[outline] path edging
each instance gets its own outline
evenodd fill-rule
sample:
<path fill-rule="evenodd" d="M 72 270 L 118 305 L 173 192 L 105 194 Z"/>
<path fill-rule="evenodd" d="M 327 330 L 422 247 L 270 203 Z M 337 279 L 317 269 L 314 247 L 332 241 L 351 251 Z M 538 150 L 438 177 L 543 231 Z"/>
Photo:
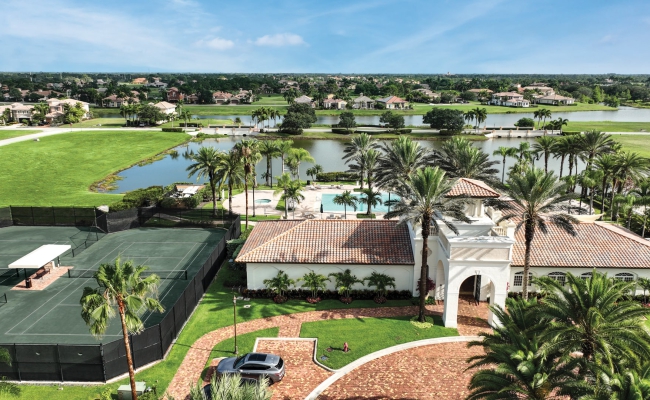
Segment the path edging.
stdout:
<path fill-rule="evenodd" d="M 304 399 L 307 400 L 316 400 L 318 396 L 338 380 L 359 367 L 373 360 L 401 351 L 413 348 L 431 345 L 450 343 L 467 342 L 475 340 L 481 340 L 480 336 L 453 336 L 449 337 L 426 339 L 405 343 L 380 350 L 360 358 L 338 370 L 331 370 L 335 373 L 320 384 Z"/>

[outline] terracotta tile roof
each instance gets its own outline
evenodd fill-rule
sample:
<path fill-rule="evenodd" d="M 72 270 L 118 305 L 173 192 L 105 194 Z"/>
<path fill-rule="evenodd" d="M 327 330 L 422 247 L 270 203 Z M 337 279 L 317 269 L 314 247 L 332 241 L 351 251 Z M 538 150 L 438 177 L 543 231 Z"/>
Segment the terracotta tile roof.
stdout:
<path fill-rule="evenodd" d="M 500 197 L 500 194 L 483 182 L 478 180 L 464 178 L 460 178 L 451 190 L 447 195 L 448 197 L 452 197 L 464 195 L 475 198 L 496 198 Z"/>
<path fill-rule="evenodd" d="M 397 103 L 406 103 L 406 101 L 396 96 L 390 96 L 385 98 L 379 99 L 377 101 L 388 104 Z"/>
<path fill-rule="evenodd" d="M 650 242 L 624 229 L 611 224 L 600 222 L 576 224 L 577 236 L 573 237 L 554 224 L 547 224 L 549 231 L 545 234 L 537 231 L 533 240 L 531 255 L 531 266 L 540 267 L 573 267 L 632 268 L 650 268 Z M 513 266 L 523 266 L 525 253 L 524 232 L 523 226 L 515 235 L 516 243 L 513 248 Z"/>
<path fill-rule="evenodd" d="M 266 263 L 345 264 L 414 265 L 414 258 L 408 228 L 405 224 L 397 225 L 397 221 L 369 220 L 290 220 L 286 221 L 262 221 L 257 223 L 237 258 L 237 262 Z"/>

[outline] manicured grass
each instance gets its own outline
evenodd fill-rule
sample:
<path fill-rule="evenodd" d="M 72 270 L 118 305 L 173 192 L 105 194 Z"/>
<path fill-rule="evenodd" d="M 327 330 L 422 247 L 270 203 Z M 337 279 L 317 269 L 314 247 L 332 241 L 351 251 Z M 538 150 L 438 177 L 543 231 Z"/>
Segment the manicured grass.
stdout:
<path fill-rule="evenodd" d="M 41 138 L 40 142 L 27 141 L 0 147 L 0 194 L 0 205 L 67 206 L 95 206 L 115 202 L 122 197 L 117 194 L 103 194 L 91 192 L 89 186 L 113 173 L 182 143 L 189 139 L 188 135 L 181 133 L 142 131 L 93 131 L 75 132 Z"/>
<path fill-rule="evenodd" d="M 568 125 L 562 128 L 567 131 L 583 131 L 596 130 L 606 132 L 638 132 L 644 130 L 650 132 L 650 122 L 627 122 L 605 121 L 574 121 L 576 122 L 569 121 Z"/>
<path fill-rule="evenodd" d="M 458 336 L 458 330 L 451 328 L 444 328 L 441 317 L 433 316 L 435 325 L 426 329 L 420 329 L 410 323 L 410 316 L 403 317 L 383 318 L 366 318 L 322 321 L 303 323 L 299 337 L 307 338 L 318 337 L 317 359 L 322 363 L 330 368 L 339 369 L 353 361 L 373 352 L 396 345 L 413 341 L 432 338 L 452 336 Z M 347 341 L 350 351 L 346 353 L 342 351 L 345 342 Z M 323 355 L 329 358 L 326 360 L 320 359 Z M 333 351 L 326 351 L 331 347 Z"/>
<path fill-rule="evenodd" d="M 624 150 L 636 152 L 645 157 L 650 157 L 650 135 L 629 135 L 622 134 L 618 135 L 611 135 L 615 140 L 623 145 Z"/>
<path fill-rule="evenodd" d="M 97 129 L 106 128 L 120 128 L 125 126 L 126 122 L 124 118 L 92 118 L 94 119 L 85 120 L 78 123 L 72 125 L 72 127 L 77 128 L 99 128 Z M 62 125 L 62 127 L 67 127 L 70 125 Z"/>
<path fill-rule="evenodd" d="M 233 319 L 232 297 L 234 293 L 223 286 L 223 282 L 232 274 L 225 262 L 215 281 L 211 285 L 175 343 L 166 360 L 148 369 L 136 374 L 136 381 L 145 381 L 149 385 L 156 385 L 159 394 L 164 393 L 174 375 L 177 371 L 189 348 L 197 339 L 207 333 L 220 328 L 232 325 Z M 383 305 L 377 305 L 373 300 L 357 300 L 348 305 L 336 300 L 325 300 L 315 305 L 310 304 L 305 301 L 292 300 L 280 305 L 276 304 L 270 299 L 254 299 L 250 302 L 251 308 L 245 309 L 242 304 L 238 306 L 238 322 L 242 322 L 262 318 L 301 312 L 326 310 L 330 309 L 391 307 L 398 306 L 411 306 L 411 300 L 395 300 L 389 301 Z M 96 399 L 98 394 L 107 387 L 115 391 L 121 385 L 128 384 L 128 379 L 124 379 L 118 382 L 108 385 L 81 387 L 83 386 L 65 386 L 63 390 L 58 390 L 58 385 L 51 386 L 29 385 L 22 386 L 24 399 L 68 400 L 70 399 L 81 400 Z M 111 323 L 120 323 L 114 319 Z"/>
<path fill-rule="evenodd" d="M 232 125 L 234 120 L 228 119 L 201 119 L 200 121 L 204 127 L 208 127 L 208 125 Z M 178 119 L 172 122 L 167 122 L 157 126 L 161 128 L 170 127 L 177 127 L 181 127 L 186 121 Z M 189 120 L 188 124 L 196 123 L 196 120 Z"/>
<path fill-rule="evenodd" d="M 20 129 L 22 130 L 0 130 L 0 140 L 12 138 L 26 135 L 41 132 L 41 130 L 24 130 Z"/>
<path fill-rule="evenodd" d="M 258 337 L 277 337 L 279 333 L 279 327 L 264 329 L 237 336 L 237 343 L 239 355 L 242 355 L 253 351 L 253 349 L 255 342 Z M 201 376 L 204 377 L 211 362 L 214 358 L 233 357 L 235 356 L 234 351 L 234 344 L 235 346 L 234 337 L 223 341 L 215 345 L 206 363 L 206 366 Z"/>

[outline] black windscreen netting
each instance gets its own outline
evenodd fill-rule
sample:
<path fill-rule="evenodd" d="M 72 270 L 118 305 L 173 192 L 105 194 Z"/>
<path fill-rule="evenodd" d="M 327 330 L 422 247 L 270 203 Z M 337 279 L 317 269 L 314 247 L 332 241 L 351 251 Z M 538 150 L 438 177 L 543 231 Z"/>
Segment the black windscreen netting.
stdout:
<path fill-rule="evenodd" d="M 106 376 L 106 379 L 111 379 L 121 375 L 128 372 L 128 368 L 127 364 L 126 357 L 122 357 L 112 361 L 105 362 L 104 367 L 105 372 Z"/>
<path fill-rule="evenodd" d="M 96 382 L 105 380 L 104 373 L 104 368 L 102 364 L 97 365 L 89 364 L 61 364 L 61 370 L 64 381 L 75 382 Z"/>
<path fill-rule="evenodd" d="M 17 207 L 11 206 L 11 212 L 14 225 L 33 225 L 32 207 Z"/>
<path fill-rule="evenodd" d="M 11 365 L 4 363 L 0 363 L 0 377 L 3 376 L 10 380 L 19 380 L 18 366 L 15 362 Z M 0 345 L 0 348 L 8 351 L 11 360 L 15 360 L 15 349 L 13 345 Z"/>
<path fill-rule="evenodd" d="M 161 359 L 163 355 L 161 351 L 160 343 L 155 344 L 155 345 L 147 347 L 143 349 L 134 351 L 134 363 L 136 368 L 139 368 L 157 360 Z"/>
<path fill-rule="evenodd" d="M 178 334 L 181 330 L 186 320 L 185 304 L 183 296 L 181 296 L 176 303 L 173 308 L 175 324 L 176 331 Z"/>
<path fill-rule="evenodd" d="M 0 227 L 4 227 L 13 225 L 13 221 L 10 207 L 0 207 Z"/>
<path fill-rule="evenodd" d="M 59 363 L 49 363 L 39 362 L 35 363 L 29 362 L 20 362 L 19 367 L 21 380 L 34 381 L 61 381 L 62 379 L 60 365 Z"/>
<path fill-rule="evenodd" d="M 59 359 L 61 363 L 76 364 L 102 364 L 101 350 L 99 345 L 90 345 L 86 346 L 72 345 L 59 345 Z"/>
<path fill-rule="evenodd" d="M 127 210 L 112 212 L 106 215 L 108 233 L 123 231 L 128 229 L 140 227 L 139 219 L 138 214 L 138 209 L 131 209 Z"/>
<path fill-rule="evenodd" d="M 146 329 L 140 333 L 131 337 L 133 350 L 139 350 L 160 343 L 160 331 L 158 325 L 155 325 Z"/>

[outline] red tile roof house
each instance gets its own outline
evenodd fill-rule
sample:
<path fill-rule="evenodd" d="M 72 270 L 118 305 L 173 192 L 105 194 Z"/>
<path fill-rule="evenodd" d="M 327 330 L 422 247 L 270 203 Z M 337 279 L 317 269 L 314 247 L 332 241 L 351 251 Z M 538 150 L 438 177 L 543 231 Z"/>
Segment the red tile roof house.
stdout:
<path fill-rule="evenodd" d="M 246 263 L 249 290 L 264 288 L 263 280 L 274 276 L 282 269 L 294 280 L 313 270 L 324 275 L 349 268 L 360 279 L 375 271 L 394 276 L 398 290 L 409 290 L 417 295 L 416 286 L 420 271 L 422 248 L 421 229 L 393 220 L 283 220 L 258 222 L 239 254 L 236 261 Z M 501 213 L 483 205 L 485 199 L 500 197 L 500 193 L 483 182 L 470 179 L 459 179 L 448 195 L 469 197 L 465 213 L 473 223 L 453 222 L 459 231 L 458 236 L 444 226 L 439 233 L 430 235 L 428 258 L 429 277 L 437 284 L 431 295 L 444 301 L 443 321 L 448 328 L 457 326 L 458 303 L 460 295 L 504 306 L 508 293 L 522 291 L 524 248 L 523 230 L 515 231 L 516 221 L 500 221 Z M 534 238 L 531 271 L 532 276 L 548 276 L 563 283 L 567 273 L 587 277 L 594 268 L 618 279 L 633 280 L 639 277 L 650 278 L 650 242 L 622 228 L 605 223 L 589 222 L 594 216 L 586 216 L 576 225 L 577 235 L 572 236 L 551 225 L 547 234 L 538 232 Z M 498 323 L 490 313 L 488 321 Z M 328 289 L 334 289 L 333 282 L 328 284 Z"/>
<path fill-rule="evenodd" d="M 376 100 L 377 103 L 382 103 L 384 104 L 386 109 L 404 109 L 408 108 L 409 103 L 407 101 L 400 98 L 396 96 L 390 96 L 385 98 L 379 99 Z"/>

